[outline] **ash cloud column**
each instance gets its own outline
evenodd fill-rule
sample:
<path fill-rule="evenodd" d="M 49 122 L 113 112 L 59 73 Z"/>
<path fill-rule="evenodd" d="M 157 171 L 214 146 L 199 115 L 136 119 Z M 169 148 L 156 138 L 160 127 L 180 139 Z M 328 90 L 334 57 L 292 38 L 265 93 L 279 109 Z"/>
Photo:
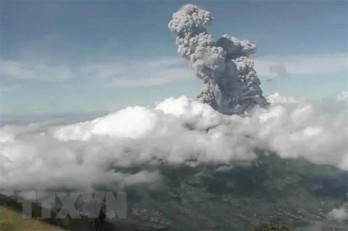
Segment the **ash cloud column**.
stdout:
<path fill-rule="evenodd" d="M 196 6 L 190 4 L 183 7 L 173 15 L 173 17 L 168 26 L 170 30 L 176 34 L 176 43 L 178 46 L 178 53 L 189 62 L 190 66 L 195 70 L 197 77 L 203 80 L 204 86 L 197 98 L 201 101 L 210 105 L 215 109 L 225 114 L 243 114 L 257 105 L 263 107 L 267 105 L 267 102 L 263 95 L 260 86 L 260 82 L 253 67 L 253 61 L 249 59 L 249 55 L 255 53 L 257 47 L 247 40 L 241 40 L 229 35 L 224 35 L 215 42 L 212 35 L 207 32 L 205 26 L 211 23 L 213 18 L 211 13 Z"/>

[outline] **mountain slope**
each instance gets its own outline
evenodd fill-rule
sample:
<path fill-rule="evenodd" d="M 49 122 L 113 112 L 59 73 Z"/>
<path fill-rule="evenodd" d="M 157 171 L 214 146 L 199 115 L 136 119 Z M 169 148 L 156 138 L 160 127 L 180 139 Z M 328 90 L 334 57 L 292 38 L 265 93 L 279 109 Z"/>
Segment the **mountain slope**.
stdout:
<path fill-rule="evenodd" d="M 222 166 L 210 165 L 190 167 L 186 165 L 170 166 L 166 165 L 154 166 L 139 166 L 129 169 L 117 169 L 117 171 L 134 172 L 145 169 L 157 170 L 162 176 L 161 182 L 149 185 L 145 184 L 121 189 L 127 192 L 128 214 L 128 219 L 108 220 L 101 225 L 99 230 L 135 230 L 142 231 L 149 230 L 189 231 L 202 230 L 229 231 L 233 230 L 242 231 L 251 231 L 261 225 L 270 223 L 281 226 L 285 225 L 293 231 L 316 231 L 320 230 L 331 231 L 347 231 L 348 221 L 337 222 L 326 218 L 329 212 L 347 203 L 346 195 L 348 191 L 348 173 L 327 165 L 316 165 L 302 159 L 281 159 L 275 155 L 261 155 L 254 163 L 243 163 Z M 95 230 L 94 220 L 84 219 L 48 220 L 48 222 L 70 230 Z M 0 196 L 0 205 L 5 205 L 20 212 L 18 205 L 7 198 Z M 10 224 L 15 217 L 10 219 L 0 213 L 1 220 L 8 230 L 16 230 L 16 227 Z M 109 190 L 113 187 L 111 185 L 98 188 L 98 190 Z M 18 223 L 22 223 L 22 219 L 18 217 Z"/>
<path fill-rule="evenodd" d="M 0 230 L 3 231 L 24 231 L 22 230 L 29 231 L 63 231 L 63 229 L 50 225 L 39 220 L 33 219 L 29 219 L 22 217 L 22 214 L 20 213 L 5 207 L 0 206 Z"/>
<path fill-rule="evenodd" d="M 302 159 L 281 159 L 275 155 L 260 155 L 259 159 L 251 165 L 219 166 L 202 166 L 198 167 L 178 166 L 162 166 L 159 171 L 163 177 L 162 186 L 156 191 L 145 187 L 128 189 L 130 213 L 132 218 L 138 219 L 144 227 L 152 227 L 147 230 L 159 229 L 180 230 L 231 230 L 246 231 L 264 223 L 273 223 L 287 226 L 294 230 L 305 230 L 319 224 L 327 231 L 332 230 L 346 230 L 348 223 L 340 223 L 327 219 L 327 213 L 347 202 L 346 194 L 348 190 L 348 173 L 327 165 L 314 165 Z M 151 222 L 143 217 L 153 218 Z"/>

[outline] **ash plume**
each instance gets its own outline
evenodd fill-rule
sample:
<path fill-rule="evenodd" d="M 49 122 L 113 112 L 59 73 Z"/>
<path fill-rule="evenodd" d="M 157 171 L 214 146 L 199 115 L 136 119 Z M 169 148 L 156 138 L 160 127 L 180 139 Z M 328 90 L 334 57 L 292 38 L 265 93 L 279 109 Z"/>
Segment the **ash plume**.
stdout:
<path fill-rule="evenodd" d="M 256 105 L 263 107 L 267 105 L 267 101 L 263 95 L 260 86 L 260 82 L 253 67 L 254 63 L 249 59 L 249 55 L 255 53 L 257 47 L 247 40 L 239 40 L 238 38 L 225 34 L 215 42 L 212 35 L 207 32 L 205 26 L 211 23 L 213 18 L 211 13 L 194 5 L 190 4 L 185 6 L 173 14 L 173 18 L 168 25 L 169 29 L 176 34 L 176 43 L 178 46 L 178 53 L 189 62 L 191 67 L 195 70 L 197 77 L 203 80 L 204 86 L 197 98 L 202 102 L 210 105 L 216 110 L 225 114 L 243 114 L 252 108 Z"/>

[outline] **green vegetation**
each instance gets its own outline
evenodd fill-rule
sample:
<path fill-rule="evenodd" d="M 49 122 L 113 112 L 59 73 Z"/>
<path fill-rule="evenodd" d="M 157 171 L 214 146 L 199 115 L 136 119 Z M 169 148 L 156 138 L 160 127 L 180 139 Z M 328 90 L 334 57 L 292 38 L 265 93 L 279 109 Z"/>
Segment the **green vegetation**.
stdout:
<path fill-rule="evenodd" d="M 0 230 L 3 231 L 24 231 L 22 230 L 29 231 L 62 231 L 63 229 L 48 224 L 36 219 L 28 219 L 23 217 L 22 214 L 10 209 L 3 207 L 0 206 Z"/>

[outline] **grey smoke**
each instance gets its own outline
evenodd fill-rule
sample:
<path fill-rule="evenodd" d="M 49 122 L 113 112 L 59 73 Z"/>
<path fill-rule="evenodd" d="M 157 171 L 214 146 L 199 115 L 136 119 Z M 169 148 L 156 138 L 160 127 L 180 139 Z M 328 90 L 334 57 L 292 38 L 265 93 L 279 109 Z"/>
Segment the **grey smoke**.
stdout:
<path fill-rule="evenodd" d="M 195 71 L 197 77 L 203 80 L 204 86 L 197 98 L 202 102 L 207 103 L 220 112 L 226 114 L 243 114 L 252 108 L 256 105 L 263 107 L 267 105 L 267 102 L 263 95 L 260 86 L 260 82 L 253 67 L 254 63 L 249 59 L 249 55 L 256 52 L 256 46 L 247 40 L 239 40 L 238 38 L 225 34 L 215 42 L 212 35 L 207 32 L 205 27 L 213 20 L 211 13 L 196 6 L 190 4 L 184 6 L 180 10 L 173 14 L 173 18 L 168 25 L 169 29 L 177 35 L 176 42 L 179 54 L 189 62 L 191 66 Z"/>

